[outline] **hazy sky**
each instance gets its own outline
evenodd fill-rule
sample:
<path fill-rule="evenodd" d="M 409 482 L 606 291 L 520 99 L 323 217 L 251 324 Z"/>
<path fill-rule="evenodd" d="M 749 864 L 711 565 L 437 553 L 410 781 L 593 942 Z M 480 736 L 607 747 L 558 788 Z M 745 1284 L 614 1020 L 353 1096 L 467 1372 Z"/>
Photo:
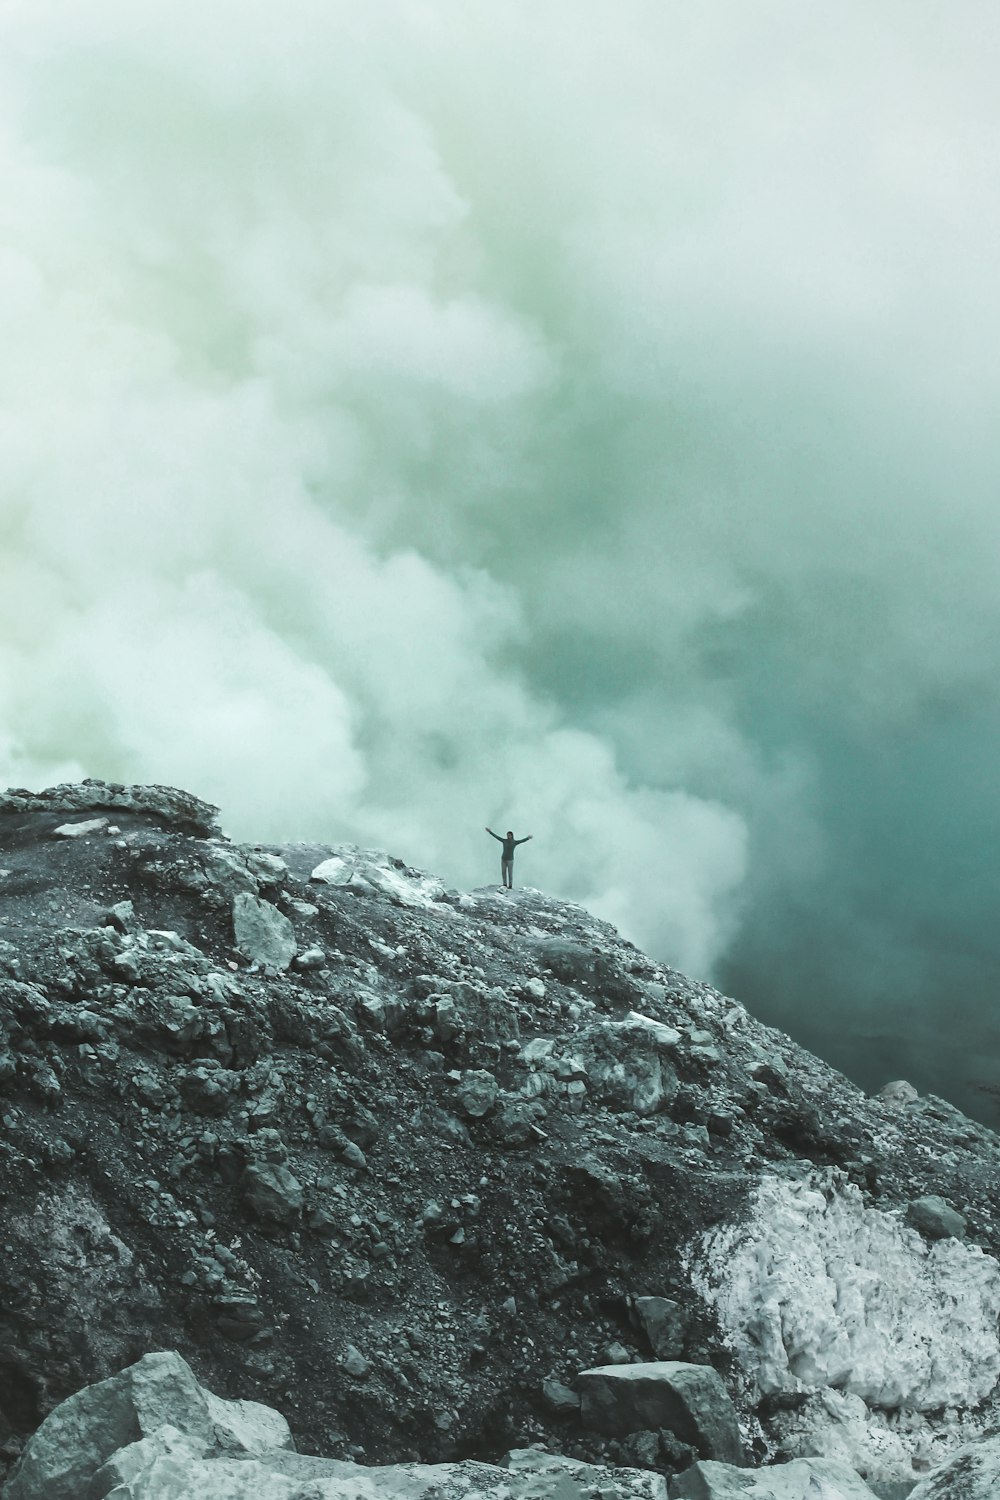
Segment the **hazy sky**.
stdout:
<path fill-rule="evenodd" d="M 351 839 L 384 847 L 463 886 L 496 879 L 496 852 L 482 825 L 535 835 L 518 857 L 519 878 L 592 906 L 661 957 L 725 987 L 872 1086 L 901 1074 L 992 1117 L 1000 1043 L 1000 780 L 998 776 L 1000 283 L 1000 11 L 991 3 L 618 0 L 384 0 L 365 6 L 329 0 L 0 0 L 0 781 L 37 786 L 84 775 L 179 783 L 218 803 L 237 837 Z"/>

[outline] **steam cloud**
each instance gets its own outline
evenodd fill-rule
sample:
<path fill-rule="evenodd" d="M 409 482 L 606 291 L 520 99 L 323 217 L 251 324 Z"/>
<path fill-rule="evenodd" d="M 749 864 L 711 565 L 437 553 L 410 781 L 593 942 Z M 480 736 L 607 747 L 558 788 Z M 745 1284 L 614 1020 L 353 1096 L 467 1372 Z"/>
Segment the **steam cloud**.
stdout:
<path fill-rule="evenodd" d="M 983 1113 L 997 1070 L 997 676 L 999 197 L 994 155 L 1000 14 L 973 0 L 956 9 L 723 1 L 706 7 L 640 0 L 463 5 L 451 0 L 127 3 L 123 0 L 8 0 L 0 9 L 0 781 L 37 786 L 86 775 L 179 783 L 219 803 L 239 837 L 352 839 L 385 847 L 464 886 L 496 877 L 484 823 L 536 837 L 518 857 L 520 878 L 589 905 L 679 967 L 716 979 L 870 1085 L 902 1073 Z"/>

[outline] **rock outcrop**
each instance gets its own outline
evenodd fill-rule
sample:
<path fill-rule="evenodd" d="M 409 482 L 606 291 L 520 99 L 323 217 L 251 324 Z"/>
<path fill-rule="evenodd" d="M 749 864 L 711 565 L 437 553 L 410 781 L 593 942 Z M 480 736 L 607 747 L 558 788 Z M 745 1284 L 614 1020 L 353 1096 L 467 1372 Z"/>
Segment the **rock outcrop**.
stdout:
<path fill-rule="evenodd" d="M 347 846 L 244 846 L 221 837 L 214 810 L 179 791 L 88 784 L 0 797 L 0 1456 L 9 1465 L 47 1415 L 151 1351 L 174 1348 L 212 1390 L 285 1410 L 299 1446 L 320 1458 L 268 1457 L 270 1482 L 304 1483 L 308 1462 L 446 1463 L 547 1446 L 551 1484 L 583 1484 L 588 1465 L 650 1475 L 648 1482 L 727 1484 L 728 1460 L 743 1456 L 740 1484 L 793 1483 L 796 1459 L 844 1465 L 883 1500 L 919 1482 L 943 1500 L 948 1463 L 989 1465 L 980 1436 L 999 1420 L 1000 1144 L 989 1130 L 900 1084 L 874 1100 L 723 995 L 651 960 L 582 910 L 529 890 L 458 892 L 388 856 Z M 666 1362 L 729 1415 L 711 1438 L 691 1404 L 636 1409 L 628 1422 L 595 1417 L 585 1371 L 621 1389 Z M 119 1444 L 167 1475 L 188 1462 L 184 1424 L 169 1418 Z M 260 1457 L 202 1452 L 197 1460 L 245 1485 Z M 126 1464 L 115 1485 L 139 1483 Z"/>

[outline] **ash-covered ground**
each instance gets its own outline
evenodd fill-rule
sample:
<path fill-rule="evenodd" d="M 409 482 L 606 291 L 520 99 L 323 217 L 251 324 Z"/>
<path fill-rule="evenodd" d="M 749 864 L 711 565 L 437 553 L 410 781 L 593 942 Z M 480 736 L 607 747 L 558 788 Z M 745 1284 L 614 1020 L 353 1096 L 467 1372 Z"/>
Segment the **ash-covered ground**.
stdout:
<path fill-rule="evenodd" d="M 936 1098 L 872 1098 L 716 991 L 652 961 L 586 912 L 527 889 L 457 892 L 385 855 L 349 847 L 233 845 L 218 832 L 214 809 L 170 789 L 87 784 L 0 798 L 0 1446 L 8 1463 L 57 1402 L 154 1350 L 177 1349 L 212 1390 L 281 1408 L 302 1451 L 369 1462 L 493 1457 L 533 1442 L 581 1459 L 679 1472 L 697 1455 L 668 1429 L 607 1436 L 582 1423 L 575 1379 L 590 1366 L 667 1359 L 715 1367 L 736 1403 L 749 1463 L 840 1449 L 887 1494 L 995 1419 L 1000 1188 L 998 1138 Z"/>

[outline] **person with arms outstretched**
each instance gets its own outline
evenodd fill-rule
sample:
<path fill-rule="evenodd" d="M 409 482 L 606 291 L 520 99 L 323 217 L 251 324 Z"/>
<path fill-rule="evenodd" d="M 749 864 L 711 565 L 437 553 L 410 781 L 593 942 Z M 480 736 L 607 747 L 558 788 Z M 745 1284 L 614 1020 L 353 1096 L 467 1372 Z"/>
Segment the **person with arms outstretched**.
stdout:
<path fill-rule="evenodd" d="M 502 882 L 505 888 L 512 888 L 513 861 L 515 848 L 519 845 L 530 840 L 533 836 L 529 835 L 520 839 L 515 839 L 513 834 L 509 829 L 504 838 L 496 834 L 487 827 L 485 831 L 502 843 L 501 862 L 501 868 Z"/>

